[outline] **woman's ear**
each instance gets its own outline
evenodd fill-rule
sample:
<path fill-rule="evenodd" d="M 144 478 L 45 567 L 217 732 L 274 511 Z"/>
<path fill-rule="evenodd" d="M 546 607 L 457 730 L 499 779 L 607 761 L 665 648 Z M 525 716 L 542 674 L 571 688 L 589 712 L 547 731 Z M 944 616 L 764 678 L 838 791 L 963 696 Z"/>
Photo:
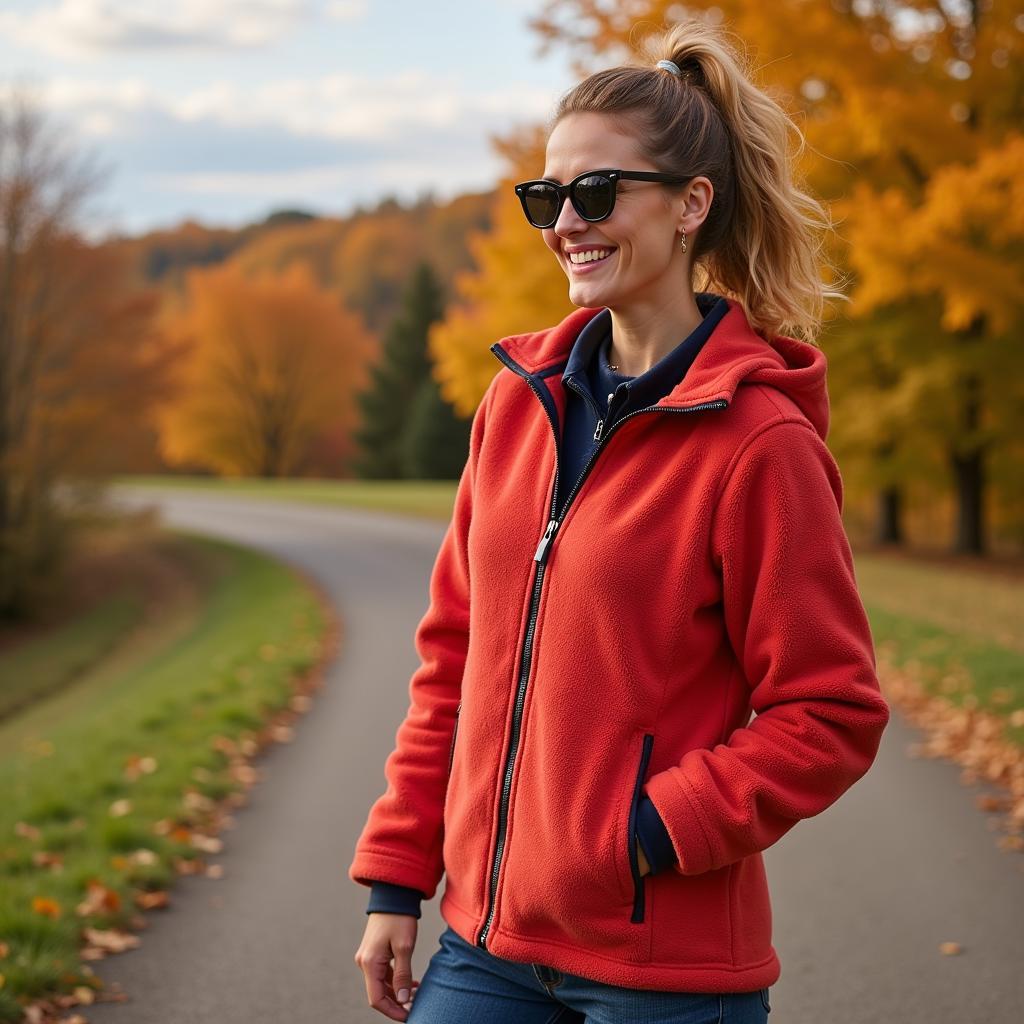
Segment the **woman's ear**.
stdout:
<path fill-rule="evenodd" d="M 685 230 L 690 233 L 694 232 L 703 222 L 708 215 L 714 194 L 713 187 L 709 179 L 702 176 L 694 179 L 688 186 L 678 206 L 677 233 Z"/>

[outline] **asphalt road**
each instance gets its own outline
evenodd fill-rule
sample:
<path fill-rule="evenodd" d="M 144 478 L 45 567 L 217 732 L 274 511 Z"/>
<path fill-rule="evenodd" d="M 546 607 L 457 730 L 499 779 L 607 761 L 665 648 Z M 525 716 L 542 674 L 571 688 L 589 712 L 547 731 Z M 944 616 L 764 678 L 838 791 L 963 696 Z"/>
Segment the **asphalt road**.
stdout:
<path fill-rule="evenodd" d="M 171 909 L 150 912 L 140 947 L 92 964 L 105 982 L 119 981 L 131 1000 L 84 1008 L 92 1024 L 354 1024 L 388 1019 L 367 1007 L 363 979 L 352 959 L 363 931 L 368 890 L 346 878 L 352 850 L 371 803 L 384 789 L 383 764 L 408 703 L 408 680 L 417 663 L 412 634 L 427 605 L 429 575 L 444 527 L 380 513 L 183 494 L 158 498 L 169 524 L 246 543 L 296 565 L 316 577 L 333 598 L 343 620 L 342 650 L 290 744 L 276 745 L 258 760 L 264 777 L 224 838 L 223 879 L 182 876 L 174 886 Z M 1024 1019 L 1024 856 L 1000 852 L 986 815 L 973 804 L 981 787 L 964 787 L 957 766 L 906 756 L 921 735 L 895 711 L 872 770 L 825 813 L 802 822 L 765 854 L 773 905 L 774 940 L 783 975 L 771 990 L 771 1024 L 1020 1024 Z M 413 975 L 421 979 L 444 923 L 437 914 L 441 890 L 423 909 Z M 124 501 L 150 503 L 143 490 L 121 491 Z M 961 955 L 940 954 L 942 942 L 960 943 Z"/>

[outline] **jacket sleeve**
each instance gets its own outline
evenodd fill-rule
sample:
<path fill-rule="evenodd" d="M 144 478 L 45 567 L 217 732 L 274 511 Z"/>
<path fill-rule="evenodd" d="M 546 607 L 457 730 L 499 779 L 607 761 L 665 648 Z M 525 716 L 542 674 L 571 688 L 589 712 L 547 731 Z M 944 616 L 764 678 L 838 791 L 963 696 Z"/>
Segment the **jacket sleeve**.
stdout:
<path fill-rule="evenodd" d="M 687 751 L 680 762 L 652 776 L 645 788 L 664 821 L 677 855 L 675 870 L 688 876 L 718 869 L 772 845 L 801 819 L 819 814 L 833 803 L 873 764 L 890 711 L 880 690 L 869 623 L 857 590 L 851 551 L 841 519 L 842 483 L 835 461 L 818 433 L 803 420 L 771 420 L 744 446 L 727 477 L 712 522 L 711 555 L 722 579 L 723 611 L 728 638 L 750 689 L 750 703 L 757 716 L 745 727 L 735 729 L 724 744 Z"/>
<path fill-rule="evenodd" d="M 468 456 L 456 492 L 452 517 L 442 539 L 429 582 L 429 605 L 416 630 L 413 641 L 421 662 L 409 681 L 410 705 L 397 731 L 395 744 L 384 765 L 387 788 L 371 807 L 347 874 L 351 880 L 370 887 L 376 881 L 418 890 L 428 899 L 432 898 L 443 874 L 443 812 L 447 783 L 448 750 L 452 740 L 468 646 L 470 585 L 467 542 L 471 517 L 475 474 L 484 432 L 485 417 L 495 385 L 493 380 L 472 419 Z"/>

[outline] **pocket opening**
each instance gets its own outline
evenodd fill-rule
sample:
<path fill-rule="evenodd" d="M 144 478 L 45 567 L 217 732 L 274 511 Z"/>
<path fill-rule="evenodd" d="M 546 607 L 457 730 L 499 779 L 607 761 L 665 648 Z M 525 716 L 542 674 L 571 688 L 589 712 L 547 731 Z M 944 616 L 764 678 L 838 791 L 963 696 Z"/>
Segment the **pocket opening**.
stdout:
<path fill-rule="evenodd" d="M 654 738 L 653 734 L 644 734 L 639 764 L 632 793 L 628 823 L 628 854 L 634 892 L 633 907 L 630 919 L 632 923 L 640 923 L 644 922 L 645 906 L 645 876 L 641 876 L 640 872 L 636 847 L 636 821 L 641 792 L 652 750 Z"/>

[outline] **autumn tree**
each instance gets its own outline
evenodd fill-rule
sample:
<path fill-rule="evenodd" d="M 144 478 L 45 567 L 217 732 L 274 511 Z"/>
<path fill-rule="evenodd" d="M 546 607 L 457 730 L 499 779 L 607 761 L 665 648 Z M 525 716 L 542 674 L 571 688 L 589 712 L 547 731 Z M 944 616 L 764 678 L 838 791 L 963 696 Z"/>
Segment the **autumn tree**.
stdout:
<path fill-rule="evenodd" d="M 953 544 L 958 551 L 981 552 L 987 548 L 987 494 L 993 489 L 1006 507 L 1020 500 L 1021 417 L 1024 350 L 1019 343 L 1024 286 L 1019 272 L 1024 214 L 1020 182 L 1024 28 L 1014 5 L 971 0 L 965 3 L 809 4 L 792 0 L 760 6 L 731 0 L 682 5 L 666 0 L 636 0 L 627 12 L 614 0 L 550 0 L 531 23 L 548 47 L 564 45 L 574 56 L 578 73 L 630 56 L 652 32 L 682 15 L 723 21 L 741 46 L 749 48 L 759 81 L 785 103 L 799 123 L 808 144 L 799 154 L 801 174 L 831 208 L 838 230 L 829 243 L 834 263 L 853 272 L 852 304 L 835 310 L 844 320 L 821 340 L 829 355 L 835 428 L 830 440 L 846 459 L 862 461 L 859 475 L 879 489 L 883 537 L 901 537 L 901 494 L 905 483 L 934 483 L 933 495 L 953 491 L 957 512 Z"/>
<path fill-rule="evenodd" d="M 373 341 L 353 314 L 315 281 L 309 268 L 297 262 L 281 273 L 247 274 L 230 262 L 224 266 L 188 272 L 185 307 L 171 319 L 169 330 L 189 343 L 189 356 L 177 381 L 176 396 L 162 412 L 161 450 L 169 463 L 205 468 L 227 476 L 281 477 L 302 472 L 307 451 L 322 431 L 350 430 L 354 420 L 354 393 L 362 385 L 365 365 L 373 354 Z"/>
<path fill-rule="evenodd" d="M 39 611 L 60 587 L 63 563 L 73 535 L 76 512 L 67 498 L 75 485 L 101 481 L 104 475 L 122 467 L 121 459 L 144 428 L 151 403 L 162 397 L 172 353 L 155 331 L 156 295 L 133 288 L 125 259 L 111 246 L 90 246 L 77 232 L 82 202 L 100 183 L 103 171 L 69 150 L 39 103 L 21 90 L 12 90 L 0 106 L 0 618 L 25 618 Z"/>

